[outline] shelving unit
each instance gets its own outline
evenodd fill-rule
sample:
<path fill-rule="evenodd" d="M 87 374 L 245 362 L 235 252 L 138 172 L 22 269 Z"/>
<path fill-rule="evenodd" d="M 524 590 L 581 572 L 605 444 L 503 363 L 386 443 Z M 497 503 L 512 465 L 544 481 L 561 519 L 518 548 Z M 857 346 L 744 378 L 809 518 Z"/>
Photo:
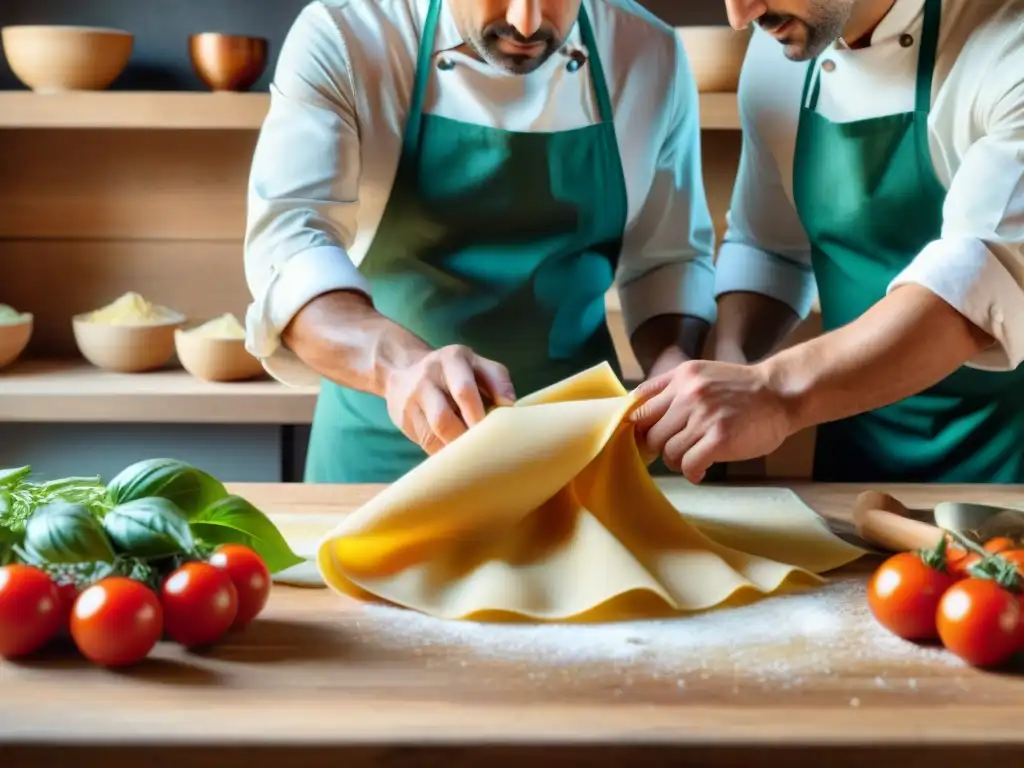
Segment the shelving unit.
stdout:
<path fill-rule="evenodd" d="M 42 95 L 26 91 L 0 91 L 0 129 L 115 129 L 172 130 L 256 130 L 262 123 L 268 107 L 269 95 L 264 93 L 142 92 L 84 92 Z M 700 96 L 701 124 L 707 130 L 731 130 L 740 128 L 735 93 L 708 93 Z"/>
<path fill-rule="evenodd" d="M 203 382 L 181 369 L 168 369 L 145 373 L 123 374 L 100 370 L 82 360 L 24 360 L 0 372 L 0 422 L 67 422 L 270 424 L 310 424 L 318 388 L 292 388 L 267 379 L 227 383 Z"/>

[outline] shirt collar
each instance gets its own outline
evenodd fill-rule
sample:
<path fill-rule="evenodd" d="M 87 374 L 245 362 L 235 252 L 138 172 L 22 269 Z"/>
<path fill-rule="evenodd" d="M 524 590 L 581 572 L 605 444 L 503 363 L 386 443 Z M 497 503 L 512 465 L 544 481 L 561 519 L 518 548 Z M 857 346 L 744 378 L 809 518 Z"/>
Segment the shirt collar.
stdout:
<path fill-rule="evenodd" d="M 886 15 L 873 30 L 870 37 L 870 45 L 876 45 L 898 37 L 906 31 L 918 18 L 923 12 L 925 0 L 896 0 Z M 841 37 L 835 44 L 839 50 L 847 50 L 850 48 Z"/>

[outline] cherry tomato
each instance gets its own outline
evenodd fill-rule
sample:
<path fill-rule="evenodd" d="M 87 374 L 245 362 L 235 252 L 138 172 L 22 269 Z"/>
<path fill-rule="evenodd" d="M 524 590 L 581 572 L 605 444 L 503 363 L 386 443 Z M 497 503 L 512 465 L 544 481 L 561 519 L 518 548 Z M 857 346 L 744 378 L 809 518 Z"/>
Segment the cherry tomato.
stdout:
<path fill-rule="evenodd" d="M 171 638 L 182 645 L 189 647 L 209 645 L 219 639 L 232 625 L 237 615 L 238 605 L 238 593 L 228 573 L 210 564 L 201 562 L 189 562 L 170 574 L 164 582 L 161 593 L 161 599 L 164 609 L 166 631 Z"/>
<path fill-rule="evenodd" d="M 996 537 L 986 541 L 983 548 L 990 553 L 997 554 L 1006 551 L 1016 549 L 1017 545 L 1013 540 L 1007 537 Z"/>
<path fill-rule="evenodd" d="M 937 613 L 937 626 L 940 639 L 945 647 L 973 666 L 982 667 L 997 666 L 1007 660 L 1018 648 L 1021 603 L 1017 596 L 990 579 L 968 578 L 959 581 L 947 590 L 940 601 Z"/>
<path fill-rule="evenodd" d="M 896 635 L 908 640 L 921 640 L 932 639 L 937 636 L 936 611 L 943 594 L 956 582 L 956 578 L 925 563 L 919 554 L 912 552 L 904 552 L 891 557 L 883 563 L 873 575 L 868 584 L 868 603 L 873 615 L 880 624 Z"/>
<path fill-rule="evenodd" d="M 79 588 L 72 582 L 57 583 L 58 592 L 60 596 L 59 607 L 62 622 L 60 632 L 65 635 L 70 632 L 70 619 L 72 610 L 79 593 Z"/>
<path fill-rule="evenodd" d="M 226 544 L 217 548 L 208 560 L 210 564 L 223 570 L 228 574 L 236 588 L 238 597 L 238 611 L 234 624 L 234 628 L 242 628 L 249 624 L 264 608 L 268 600 L 271 588 L 271 580 L 269 570 L 260 555 L 249 547 L 239 544 Z"/>
<path fill-rule="evenodd" d="M 59 590 L 49 576 L 39 568 L 22 564 L 12 564 L 0 568 L 0 656 L 11 658 L 26 656 L 39 650 L 59 632 L 62 622 Z"/>
<path fill-rule="evenodd" d="M 976 563 L 980 562 L 981 559 L 979 555 L 973 552 L 969 552 L 951 545 L 946 553 L 947 571 L 956 578 L 966 578 L 970 577 L 969 568 Z"/>
<path fill-rule="evenodd" d="M 161 637 L 163 626 L 163 609 L 155 593 L 141 581 L 123 577 L 107 577 L 83 590 L 76 600 L 71 614 L 70 631 L 75 644 L 84 656 L 95 663 L 111 667 L 133 664 L 146 657 Z"/>
<path fill-rule="evenodd" d="M 1015 549 L 1011 550 L 1006 550 L 998 553 L 1000 557 L 1014 565 L 1019 574 L 1024 578 L 1024 549 Z"/>

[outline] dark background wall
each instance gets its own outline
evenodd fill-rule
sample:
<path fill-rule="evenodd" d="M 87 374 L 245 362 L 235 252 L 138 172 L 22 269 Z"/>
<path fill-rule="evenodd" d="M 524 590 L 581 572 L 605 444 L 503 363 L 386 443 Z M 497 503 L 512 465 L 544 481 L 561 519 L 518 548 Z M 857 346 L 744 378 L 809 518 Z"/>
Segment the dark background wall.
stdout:
<path fill-rule="evenodd" d="M 213 31 L 267 37 L 271 43 L 271 58 L 263 77 L 252 90 L 266 91 L 272 74 L 278 48 L 293 19 L 308 0 L 0 0 L 0 26 L 15 24 L 67 24 L 118 27 L 136 33 L 135 50 L 128 68 L 114 84 L 113 89 L 176 90 L 204 90 L 188 62 L 187 37 L 196 32 Z M 723 0 L 640 0 L 664 20 L 674 25 L 695 24 L 724 24 L 726 19 Z M 3 59 L 0 63 L 0 89 L 21 88 Z"/>

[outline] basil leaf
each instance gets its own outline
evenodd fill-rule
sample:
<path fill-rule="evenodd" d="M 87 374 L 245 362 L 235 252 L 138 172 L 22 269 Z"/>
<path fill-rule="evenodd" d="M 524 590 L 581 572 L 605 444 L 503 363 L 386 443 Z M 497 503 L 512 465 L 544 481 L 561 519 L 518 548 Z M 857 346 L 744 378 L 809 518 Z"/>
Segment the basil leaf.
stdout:
<path fill-rule="evenodd" d="M 252 547 L 261 557 L 272 574 L 306 561 L 293 552 L 278 529 L 266 515 L 242 497 L 229 495 L 204 510 L 190 521 L 190 525 L 194 534 L 208 543 L 240 543 Z"/>
<path fill-rule="evenodd" d="M 12 487 L 18 484 L 31 473 L 31 466 L 23 466 L 18 468 L 10 468 L 0 469 L 0 487 Z"/>
<path fill-rule="evenodd" d="M 39 508 L 26 523 L 24 547 L 36 557 L 51 563 L 71 563 L 87 561 L 113 562 L 115 553 L 99 521 L 83 505 L 58 501 Z"/>
<path fill-rule="evenodd" d="M 0 566 L 6 565 L 15 561 L 14 546 L 19 543 L 20 535 L 13 531 L 7 528 L 0 527 Z"/>
<path fill-rule="evenodd" d="M 173 459 L 158 458 L 138 462 L 122 470 L 107 486 L 108 495 L 115 505 L 146 498 L 159 497 L 173 502 L 187 517 L 191 517 L 228 494 L 222 483 L 211 475 L 184 462 Z"/>
<path fill-rule="evenodd" d="M 120 553 L 139 558 L 163 557 L 190 551 L 194 548 L 194 540 L 186 518 L 174 503 L 165 498 L 153 497 L 139 499 L 118 505 L 108 512 L 103 519 L 103 527 L 115 547 Z"/>

